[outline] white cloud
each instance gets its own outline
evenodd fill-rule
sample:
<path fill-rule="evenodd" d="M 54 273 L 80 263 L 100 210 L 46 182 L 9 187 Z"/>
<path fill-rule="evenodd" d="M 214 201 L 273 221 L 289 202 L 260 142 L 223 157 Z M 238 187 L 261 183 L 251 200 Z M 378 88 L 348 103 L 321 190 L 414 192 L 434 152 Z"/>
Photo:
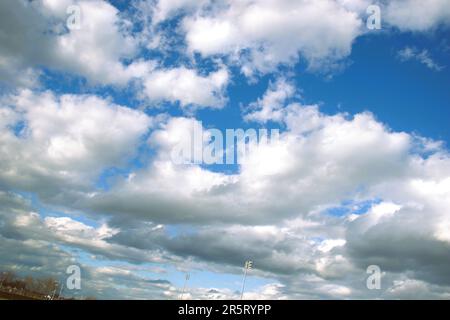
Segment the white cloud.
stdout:
<path fill-rule="evenodd" d="M 38 85 L 42 67 L 84 77 L 92 84 L 124 86 L 134 81 L 143 86 L 143 92 L 137 92 L 138 96 L 149 99 L 153 103 L 168 101 L 174 103 L 179 102 L 183 108 L 187 106 L 220 108 L 226 103 L 225 90 L 229 80 L 229 74 L 225 66 L 207 75 L 200 74 L 197 70 L 184 67 L 161 69 L 156 60 L 146 60 L 136 57 L 139 51 L 139 34 L 132 34 L 130 30 L 131 23 L 111 4 L 102 0 L 89 1 L 85 0 L 75 2 L 71 0 L 60 2 L 46 0 L 31 3 L 21 0 L 19 2 L 7 0 L 0 4 L 3 17 L 0 20 L 0 37 L 2 44 L 0 51 L 0 64 L 3 68 L 0 72 L 0 79 L 11 85 L 29 87 Z M 69 5 L 78 5 L 81 11 L 81 29 L 66 30 L 65 24 L 68 17 L 66 10 Z M 14 16 L 20 16 L 24 19 L 10 19 Z"/>
<path fill-rule="evenodd" d="M 165 20 L 171 17 L 175 14 L 180 12 L 184 10 L 189 11 L 200 8 L 204 5 L 209 3 L 209 0 L 160 0 L 156 2 L 156 6 L 152 8 L 152 13 L 153 23 L 156 24 Z"/>
<path fill-rule="evenodd" d="M 226 101 L 224 93 L 229 81 L 229 75 L 227 69 L 222 68 L 205 76 L 201 75 L 194 69 L 190 69 L 183 67 L 170 69 L 162 69 L 156 70 L 145 76 L 143 82 L 144 90 L 143 95 L 151 101 L 156 102 L 167 101 L 175 103 L 179 102 L 182 108 L 192 108 L 207 107 L 218 108 L 223 107 Z"/>
<path fill-rule="evenodd" d="M 425 50 L 419 51 L 418 49 L 411 47 L 405 47 L 404 49 L 400 50 L 397 54 L 400 60 L 404 62 L 405 61 L 415 60 L 426 66 L 428 68 L 435 71 L 441 71 L 445 68 L 444 67 L 435 62 L 430 56 L 428 50 L 424 49 Z"/>
<path fill-rule="evenodd" d="M 95 96 L 83 95 L 68 95 L 56 96 L 50 92 L 34 93 L 26 89 L 17 94 L 2 98 L 0 111 L 7 116 L 1 127 L 0 138 L 2 146 L 0 153 L 2 170 L 0 176 L 0 181 L 11 186 L 45 194 L 68 188 L 89 186 L 105 168 L 123 165 L 129 156 L 133 156 L 142 136 L 147 132 L 152 120 L 142 112 L 119 106 Z"/>
<path fill-rule="evenodd" d="M 281 78 L 274 83 L 271 83 L 269 87 L 262 98 L 252 103 L 247 107 L 248 113 L 244 115 L 244 119 L 248 121 L 255 121 L 264 123 L 268 121 L 272 121 L 279 122 L 283 120 L 284 116 L 284 108 L 288 99 L 292 97 L 295 93 L 295 87 L 285 79 Z"/>
<path fill-rule="evenodd" d="M 441 288 L 434 286 L 422 281 L 414 279 L 402 278 L 404 279 L 393 281 L 393 284 L 387 290 L 387 298 L 392 299 L 434 299 L 432 300 L 441 299 L 449 299 L 450 295 L 447 288 Z"/>
<path fill-rule="evenodd" d="M 242 71 L 247 75 L 252 75 L 255 71 L 266 72 L 272 71 L 280 64 L 290 64 L 298 61 L 299 55 L 308 61 L 311 68 L 326 64 L 331 64 L 349 55 L 353 41 L 361 32 L 362 23 L 357 13 L 350 10 L 334 1 L 328 0 L 312 1 L 306 0 L 294 2 L 285 0 L 266 0 L 258 2 L 248 1 L 228 1 L 224 4 L 216 6 L 214 10 L 205 10 L 193 15 L 187 16 L 184 20 L 183 25 L 189 50 L 200 53 L 204 56 L 209 56 L 217 54 L 234 56 L 241 61 Z M 243 53 L 248 50 L 248 54 Z"/>
<path fill-rule="evenodd" d="M 324 252 L 328 252 L 332 250 L 333 248 L 338 247 L 344 246 L 346 242 L 344 239 L 328 239 L 324 241 L 323 241 L 318 248 L 320 251 Z"/>
<path fill-rule="evenodd" d="M 430 0 L 425 2 L 418 0 L 395 0 L 391 1 L 387 1 L 387 4 L 385 8 L 387 22 L 403 31 L 429 31 L 430 29 L 434 29 L 443 24 L 446 25 L 450 24 L 450 7 L 447 0 Z"/>
<path fill-rule="evenodd" d="M 178 141 L 172 141 L 177 138 L 191 137 L 191 120 L 180 118 L 171 119 L 161 132 L 153 134 L 152 138 L 159 143 L 159 157 L 146 169 L 134 173 L 131 179 L 117 185 L 117 189 L 111 195 L 105 194 L 87 199 L 100 210 L 130 213 L 134 211 L 139 215 L 148 215 L 148 219 L 176 222 L 178 218 L 195 221 L 216 220 L 259 223 L 307 214 L 317 206 L 339 202 L 345 196 L 356 195 L 362 186 L 369 188 L 389 179 L 401 179 L 409 167 L 408 151 L 411 146 L 411 137 L 403 133 L 390 132 L 369 114 L 359 114 L 349 121 L 343 115 L 327 116 L 320 113 L 315 106 L 305 106 L 291 104 L 285 117 L 288 129 L 276 143 L 256 148 L 242 165 L 239 174 L 231 175 L 213 172 L 195 165 L 175 165 L 170 158 L 170 150 Z M 159 208 L 150 213 L 144 208 L 153 207 Z M 126 203 L 133 203 L 133 209 L 127 207 Z M 184 128 L 174 123 L 185 123 Z M 178 134 L 171 134 L 172 130 L 176 130 Z"/>
<path fill-rule="evenodd" d="M 41 65 L 54 69 L 69 72 L 86 77 L 90 81 L 94 83 L 124 85 L 132 76 L 120 59 L 133 57 L 137 48 L 135 39 L 126 32 L 127 21 L 119 17 L 119 11 L 109 3 L 101 0 L 89 1 L 67 1 L 63 2 L 47 1 L 30 2 L 22 0 L 16 1 L 6 0 L 1 2 L 0 34 L 2 45 L 0 52 L 0 63 L 8 68 L 1 73 L 2 79 L 8 81 L 15 78 L 17 73 L 24 74 L 36 73 Z M 68 17 L 66 10 L 70 4 L 77 4 L 81 9 L 81 30 L 65 30 L 65 24 Z M 15 80 L 19 85 L 33 85 L 20 77 Z"/>

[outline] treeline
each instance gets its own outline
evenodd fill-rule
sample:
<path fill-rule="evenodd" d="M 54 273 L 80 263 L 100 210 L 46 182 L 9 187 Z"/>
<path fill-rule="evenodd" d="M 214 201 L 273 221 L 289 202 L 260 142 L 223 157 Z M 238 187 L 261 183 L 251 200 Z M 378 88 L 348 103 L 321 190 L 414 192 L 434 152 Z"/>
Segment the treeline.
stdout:
<path fill-rule="evenodd" d="M 18 276 L 13 272 L 9 271 L 0 272 L 0 291 L 11 294 L 18 295 L 34 299 L 61 299 L 60 294 L 61 285 L 55 279 L 50 277 L 38 279 L 28 276 L 22 278 Z"/>

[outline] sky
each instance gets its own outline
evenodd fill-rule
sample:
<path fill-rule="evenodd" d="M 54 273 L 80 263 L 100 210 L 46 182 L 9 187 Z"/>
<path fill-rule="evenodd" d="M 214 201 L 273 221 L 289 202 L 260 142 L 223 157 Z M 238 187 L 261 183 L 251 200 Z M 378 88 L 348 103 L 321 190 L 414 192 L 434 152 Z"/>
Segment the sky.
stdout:
<path fill-rule="evenodd" d="M 94 296 L 100 299 L 180 299 L 239 299 L 246 260 L 254 262 L 247 274 L 244 299 L 450 299 L 450 87 L 450 0 L 288 0 L 77 0 L 2 0 L 0 8 L 0 271 L 13 271 L 20 276 L 53 277 L 66 284 L 68 266 L 77 265 L 81 270 L 81 290 L 64 287 L 63 295 L 78 297 Z M 226 140 L 228 130 L 279 132 L 265 143 L 247 137 L 243 161 L 234 140 Z M 380 287 L 368 287 L 371 265 L 380 269 Z M 205 155 L 213 145 L 215 161 L 209 163 Z M 195 141 L 195 128 L 200 128 L 201 138 Z M 199 161 L 188 151 L 201 152 Z M 236 162 L 223 161 L 229 153 Z M 190 275 L 183 295 L 186 274 Z"/>

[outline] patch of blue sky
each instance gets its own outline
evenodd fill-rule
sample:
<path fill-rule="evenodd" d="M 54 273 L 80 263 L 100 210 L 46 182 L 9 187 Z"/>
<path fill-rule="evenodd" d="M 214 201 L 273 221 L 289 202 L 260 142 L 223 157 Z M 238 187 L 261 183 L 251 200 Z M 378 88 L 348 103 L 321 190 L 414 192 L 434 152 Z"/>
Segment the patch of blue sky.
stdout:
<path fill-rule="evenodd" d="M 213 272 L 205 271 L 200 271 L 192 273 L 190 280 L 191 285 L 195 287 L 211 288 L 224 289 L 229 289 L 233 291 L 240 291 L 242 283 L 244 270 L 242 267 L 242 274 L 217 273 Z M 249 270 L 247 274 L 245 289 L 247 291 L 255 290 L 261 287 L 278 281 L 268 278 L 264 278 L 254 275 L 253 270 Z"/>
<path fill-rule="evenodd" d="M 346 200 L 342 202 L 339 206 L 332 207 L 325 210 L 325 214 L 333 216 L 340 217 L 346 216 L 350 214 L 355 214 L 360 215 L 365 213 L 373 206 L 380 203 L 382 200 L 378 198 L 366 200 L 361 201 L 357 200 Z"/>
<path fill-rule="evenodd" d="M 315 243 L 320 243 L 326 240 L 327 238 L 323 236 L 313 236 L 315 237 L 310 237 L 309 240 L 313 241 Z"/>
<path fill-rule="evenodd" d="M 20 138 L 24 136 L 26 132 L 27 123 L 25 121 L 21 120 L 19 121 L 18 121 L 11 126 L 11 129 L 16 137 Z"/>
<path fill-rule="evenodd" d="M 242 116 L 244 109 L 263 96 L 266 91 L 270 81 L 275 81 L 276 77 L 272 76 L 265 76 L 256 83 L 249 83 L 248 79 L 243 76 L 238 70 L 234 70 L 233 75 L 233 79 L 227 90 L 227 96 L 228 100 L 226 106 L 220 110 L 207 108 L 196 111 L 196 118 L 202 122 L 205 130 L 212 129 L 219 129 L 223 136 L 223 147 L 226 143 L 226 133 L 227 129 L 235 130 L 240 129 L 246 130 L 249 129 L 267 129 L 269 133 L 271 129 L 277 129 L 281 132 L 285 129 L 281 124 L 273 122 L 263 124 L 245 121 Z M 225 154 L 223 160 L 224 164 L 213 164 L 209 165 L 203 164 L 202 167 L 215 172 L 220 172 L 228 174 L 235 174 L 239 172 L 240 168 L 235 154 L 233 163 L 227 164 L 225 160 Z M 234 144 L 236 151 L 236 142 Z"/>
<path fill-rule="evenodd" d="M 124 168 L 110 167 L 112 168 L 105 169 L 100 175 L 97 180 L 95 184 L 96 188 L 103 191 L 109 191 L 116 181 L 126 179 L 132 171 L 131 167 Z"/>
<path fill-rule="evenodd" d="M 66 72 L 59 70 L 52 69 L 44 67 L 41 67 L 40 81 L 42 90 L 50 90 L 56 94 L 85 94 L 92 93 L 98 91 L 100 87 L 93 86 L 83 77 L 70 72 Z M 36 90 L 39 91 L 39 88 Z M 103 88 L 100 90 L 104 90 Z"/>
<path fill-rule="evenodd" d="M 165 224 L 164 229 L 166 233 L 169 237 L 176 237 L 186 235 L 191 235 L 196 233 L 197 232 L 197 228 L 193 226 L 189 225 L 166 225 Z"/>
<path fill-rule="evenodd" d="M 168 266 L 166 278 L 177 287 L 182 288 L 184 284 L 186 274 L 189 273 L 190 276 L 186 287 L 205 288 L 228 289 L 234 291 L 240 291 L 241 289 L 244 269 L 242 267 L 242 274 L 235 274 L 223 272 L 216 272 L 204 270 L 195 270 L 181 271 L 170 266 Z M 269 278 L 263 278 L 255 275 L 252 269 L 247 273 L 246 288 L 247 291 L 255 289 L 268 284 L 276 282 L 276 280 Z"/>
<path fill-rule="evenodd" d="M 414 132 L 424 136 L 439 140 L 450 141 L 450 127 L 447 122 L 450 117 L 450 91 L 448 87 L 450 83 L 450 73 L 445 70 L 439 72 L 428 68 L 423 64 L 416 61 L 402 62 L 398 57 L 398 51 L 408 46 L 429 50 L 431 56 L 441 65 L 450 68 L 450 47 L 440 39 L 450 39 L 450 30 L 436 30 L 434 34 L 423 35 L 408 33 L 402 33 L 371 35 L 358 38 L 353 46 L 352 53 L 349 59 L 351 63 L 340 73 L 336 74 L 329 80 L 320 75 L 304 72 L 300 65 L 297 66 L 295 80 L 298 86 L 303 89 L 303 96 L 307 103 L 321 103 L 321 111 L 330 114 L 338 112 L 346 112 L 354 114 L 366 111 L 372 112 L 378 119 L 396 131 Z"/>
<path fill-rule="evenodd" d="M 109 99 L 114 103 L 118 105 L 125 106 L 130 108 L 137 109 L 142 106 L 142 102 L 136 98 L 136 90 L 133 86 L 129 85 L 118 87 L 110 85 L 97 85 L 93 83 L 89 83 L 86 79 L 73 73 L 63 72 L 65 71 L 43 68 L 40 79 L 42 86 L 46 90 L 50 90 L 57 95 L 70 94 L 89 94 L 96 95 L 104 99 Z"/>

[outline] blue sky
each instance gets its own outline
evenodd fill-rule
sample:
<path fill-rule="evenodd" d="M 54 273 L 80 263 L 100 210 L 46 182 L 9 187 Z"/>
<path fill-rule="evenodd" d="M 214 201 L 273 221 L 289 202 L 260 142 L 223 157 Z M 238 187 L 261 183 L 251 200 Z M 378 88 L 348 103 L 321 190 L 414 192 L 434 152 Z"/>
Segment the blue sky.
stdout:
<path fill-rule="evenodd" d="M 130 1 L 42 0 L 34 2 L 5 0 L 0 6 L 0 144 L 0 237 L 5 246 L 1 252 L 0 269 L 63 279 L 67 265 L 81 264 L 86 287 L 75 295 L 130 299 L 178 299 L 187 272 L 191 275 L 187 297 L 207 299 L 238 298 L 245 260 L 255 262 L 245 286 L 250 299 L 399 298 L 450 298 L 449 258 L 441 253 L 450 248 L 450 218 L 448 210 L 450 166 L 448 147 L 450 139 L 450 14 L 448 0 L 434 0 L 426 9 L 417 1 L 322 0 L 318 1 L 200 1 L 138 0 Z M 245 164 L 176 164 L 171 157 L 173 148 L 189 141 L 191 127 L 199 123 L 206 129 L 280 129 L 281 140 L 252 152 Z M 376 263 L 386 274 L 382 291 L 370 291 L 365 287 L 366 267 Z M 368 30 L 366 24 L 368 5 L 380 7 L 381 30 Z M 69 5 L 81 8 L 80 23 L 72 29 L 66 20 Z M 25 17 L 14 22 L 6 18 L 13 15 Z"/>

